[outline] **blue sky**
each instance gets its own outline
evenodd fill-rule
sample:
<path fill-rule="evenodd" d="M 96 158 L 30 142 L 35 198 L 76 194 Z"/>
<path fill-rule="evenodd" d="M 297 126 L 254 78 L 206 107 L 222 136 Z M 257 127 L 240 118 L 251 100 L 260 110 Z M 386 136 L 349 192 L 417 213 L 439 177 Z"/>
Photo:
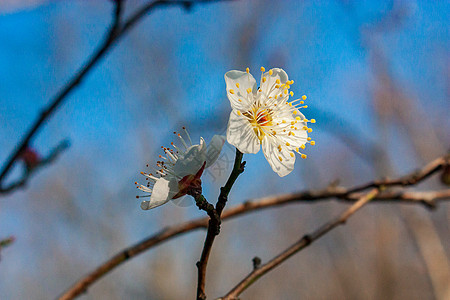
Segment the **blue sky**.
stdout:
<path fill-rule="evenodd" d="M 249 68 L 257 74 L 260 67 L 282 67 L 296 83 L 292 89 L 297 96 L 307 94 L 309 108 L 303 113 L 308 117 L 318 119 L 313 134 L 318 146 L 306 150 L 309 160 L 297 160 L 295 172 L 282 179 L 272 172 L 262 153 L 245 156 L 249 166 L 236 188 L 235 202 L 274 193 L 323 186 L 345 172 L 360 169 L 361 175 L 342 180 L 347 185 L 372 178 L 376 173 L 373 162 L 365 162 L 352 153 L 339 136 L 352 133 L 335 131 L 354 128 L 358 142 L 364 145 L 379 143 L 395 162 L 395 173 L 402 173 L 419 166 L 417 155 L 401 126 L 390 123 L 388 142 L 380 138 L 379 122 L 374 111 L 373 92 L 378 85 L 373 66 L 373 49 L 366 41 L 366 36 L 385 55 L 391 76 L 421 114 L 416 121 L 424 124 L 441 143 L 436 149 L 449 149 L 448 91 L 449 41 L 449 1 L 397 1 L 393 20 L 402 19 L 396 28 L 374 30 L 374 24 L 393 6 L 390 1 L 343 1 L 347 6 L 338 1 L 281 1 L 275 6 L 269 1 L 234 1 L 195 6 L 188 12 L 177 7 L 158 9 L 147 17 L 116 45 L 71 95 L 35 139 L 33 145 L 40 153 L 46 153 L 62 139 L 69 138 L 72 146 L 54 165 L 36 175 L 26 189 L 0 199 L 0 236 L 17 235 L 16 252 L 26 254 L 28 245 L 36 245 L 26 231 L 48 215 L 58 228 L 60 237 L 73 233 L 76 226 L 67 221 L 66 207 L 37 208 L 41 197 L 57 202 L 62 191 L 52 192 L 51 181 L 61 182 L 79 212 L 92 217 L 111 206 L 113 217 L 125 210 L 122 232 L 129 233 L 125 242 L 135 241 L 149 233 L 141 228 L 148 221 L 154 230 L 171 221 L 160 219 L 154 211 L 146 215 L 140 211 L 133 183 L 145 165 L 156 160 L 160 146 L 169 144 L 174 130 L 187 125 L 194 139 L 224 132 L 230 110 L 222 74 L 229 70 Z M 111 1 L 52 1 L 39 6 L 0 14 L 0 161 L 4 161 L 40 111 L 81 65 L 100 42 L 111 19 Z M 205 193 L 214 199 L 221 181 L 209 179 L 204 185 Z M 183 218 L 201 214 L 191 206 L 179 213 Z M 127 1 L 128 13 L 144 1 Z M 41 248 L 42 253 L 29 256 L 30 264 L 36 263 L 46 248 Z M 20 278 L 21 273 L 10 264 L 6 269 L 16 273 L 10 279 Z M 256 177 L 266 183 L 263 188 L 253 184 Z M 0 295 L 9 289 L 9 285 L 0 283 Z M 233 150 L 226 146 L 226 156 L 233 156 Z M 81 230 L 75 235 L 82 240 L 86 238 Z M 44 233 L 47 227 L 38 227 L 35 232 Z M 341 170 L 336 160 L 346 161 Z M 168 214 L 169 207 L 160 210 Z"/>

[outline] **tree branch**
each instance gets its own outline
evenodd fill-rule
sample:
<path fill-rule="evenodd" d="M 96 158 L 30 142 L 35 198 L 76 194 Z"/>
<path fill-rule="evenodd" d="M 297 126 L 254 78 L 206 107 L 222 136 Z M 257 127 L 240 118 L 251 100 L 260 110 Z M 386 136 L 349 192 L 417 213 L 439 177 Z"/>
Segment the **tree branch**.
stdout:
<path fill-rule="evenodd" d="M 163 229 L 150 237 L 131 246 L 131 247 L 124 249 L 78 281 L 65 292 L 59 299 L 72 299 L 78 296 L 84 292 L 94 283 L 108 273 L 123 263 L 143 252 L 151 248 L 182 234 L 199 229 L 207 228 L 209 218 L 205 217 L 185 222 L 178 225 Z M 350 192 L 356 190 L 361 191 L 361 187 L 350 188 L 329 187 L 319 191 L 305 191 L 296 193 L 267 197 L 257 200 L 251 201 L 247 201 L 224 211 L 221 216 L 222 220 L 228 219 L 264 209 L 303 202 L 310 203 L 327 199 L 337 198 L 337 200 L 345 202 L 354 202 L 357 194 Z M 385 203 L 389 202 L 400 203 L 410 203 L 414 204 L 426 202 L 436 204 L 438 200 L 450 201 L 450 188 L 442 191 L 415 192 L 399 191 L 385 191 L 375 197 L 371 202 L 378 202 Z M 425 166 L 418 172 L 415 172 L 402 178 L 415 176 L 419 173 L 423 176 L 418 179 L 417 183 L 432 175 L 444 167 L 450 166 L 449 155 L 438 158 Z M 377 181 L 380 187 L 383 181 Z M 367 187 L 376 181 L 366 184 Z"/>
<path fill-rule="evenodd" d="M 7 194 L 25 186 L 33 174 L 39 169 L 52 163 L 68 148 L 70 144 L 68 140 L 63 140 L 52 150 L 48 156 L 40 160 L 36 165 L 31 168 L 25 168 L 21 178 L 11 183 L 4 187 L 0 187 L 0 194 Z"/>
<path fill-rule="evenodd" d="M 0 240 L 0 261 L 1 259 L 1 253 L 3 249 L 10 246 L 15 241 L 15 237 L 14 236 L 10 236 L 6 238 Z"/>
<path fill-rule="evenodd" d="M 227 294 L 221 299 L 225 300 L 238 299 L 237 297 L 250 286 L 260 278 L 292 256 L 308 246 L 313 242 L 340 225 L 343 225 L 348 219 L 351 216 L 375 197 L 379 193 L 380 187 L 374 188 L 355 202 L 352 206 L 345 211 L 338 217 L 331 221 L 326 223 L 315 231 L 309 234 L 305 235 L 297 242 L 292 245 L 268 262 L 256 268 Z"/>
<path fill-rule="evenodd" d="M 73 89 L 80 84 L 83 78 L 108 50 L 115 39 L 119 37 L 116 33 L 119 23 L 122 5 L 121 6 L 122 1 L 115 1 L 115 12 L 113 21 L 107 34 L 107 37 L 98 48 L 81 68 L 74 76 L 56 95 L 50 102 L 49 106 L 45 109 L 43 111 L 40 116 L 16 148 L 4 166 L 0 174 L 0 187 L 3 183 L 3 180 L 6 175 L 22 153 L 29 145 L 34 136 L 35 136 L 46 120 L 49 119 L 56 110 L 62 103 Z"/>
<path fill-rule="evenodd" d="M 222 187 L 215 209 L 215 218 L 211 217 L 208 223 L 207 233 L 204 244 L 200 260 L 198 261 L 196 265 L 198 269 L 197 298 L 199 300 L 206 299 L 205 287 L 206 275 L 206 269 L 209 257 L 215 237 L 219 234 L 220 231 L 221 215 L 227 201 L 229 193 L 238 176 L 244 171 L 245 164 L 242 160 L 243 155 L 237 148 L 233 169 L 224 187 Z"/>

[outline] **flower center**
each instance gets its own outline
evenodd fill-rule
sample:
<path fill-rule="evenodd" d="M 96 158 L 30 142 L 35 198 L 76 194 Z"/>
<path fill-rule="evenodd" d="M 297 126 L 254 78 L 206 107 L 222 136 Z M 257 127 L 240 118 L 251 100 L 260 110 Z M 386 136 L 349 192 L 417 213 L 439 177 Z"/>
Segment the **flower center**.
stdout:
<path fill-rule="evenodd" d="M 255 133 L 260 141 L 262 141 L 265 135 L 265 127 L 274 125 L 273 124 L 272 120 L 272 113 L 271 109 L 256 107 L 252 107 L 252 109 L 248 111 L 243 113 L 243 114 L 248 120 L 252 126 Z"/>

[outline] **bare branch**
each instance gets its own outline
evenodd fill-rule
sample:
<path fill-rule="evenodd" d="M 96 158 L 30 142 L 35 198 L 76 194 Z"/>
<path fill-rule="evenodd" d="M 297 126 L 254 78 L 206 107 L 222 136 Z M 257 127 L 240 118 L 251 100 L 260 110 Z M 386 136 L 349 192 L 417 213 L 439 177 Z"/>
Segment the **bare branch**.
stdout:
<path fill-rule="evenodd" d="M 338 217 L 331 221 L 326 223 L 315 231 L 304 236 L 298 241 L 268 262 L 256 268 L 227 294 L 221 299 L 225 300 L 238 299 L 237 297 L 244 291 L 261 277 L 301 250 L 307 247 L 313 242 L 340 225 L 345 224 L 348 218 L 374 198 L 379 192 L 380 188 L 373 188 L 372 190 L 363 196 Z"/>
<path fill-rule="evenodd" d="M 15 239 L 15 237 L 14 236 L 10 236 L 6 238 L 0 240 L 0 260 L 1 258 L 1 251 L 5 248 L 9 246 L 13 243 L 14 243 Z"/>
<path fill-rule="evenodd" d="M 70 144 L 68 140 L 63 140 L 52 150 L 48 156 L 40 160 L 36 165 L 31 168 L 26 168 L 22 174 L 21 178 L 11 183 L 4 187 L 0 187 L 0 194 L 7 194 L 25 186 L 30 178 L 37 170 L 54 162 L 59 156 L 61 154 L 68 148 Z"/>
<path fill-rule="evenodd" d="M 198 261 L 196 265 L 198 269 L 197 298 L 199 300 L 206 299 L 205 287 L 206 275 L 206 269 L 209 257 L 215 237 L 219 234 L 221 221 L 220 218 L 227 201 L 229 192 L 237 178 L 244 170 L 245 164 L 242 160 L 243 155 L 237 148 L 233 169 L 224 187 L 221 188 L 221 192 L 219 196 L 218 201 L 216 204 L 214 217 L 211 217 L 208 223 L 207 233 L 204 244 L 200 260 Z"/>
<path fill-rule="evenodd" d="M 182 234 L 199 229 L 207 228 L 209 218 L 205 217 L 185 222 L 175 226 L 164 229 L 150 237 L 128 248 L 124 249 L 78 281 L 63 294 L 59 299 L 72 299 L 78 296 L 84 292 L 94 283 L 108 273 L 126 261 L 151 248 Z M 304 202 L 313 202 L 336 198 L 340 201 L 346 202 L 353 201 L 362 196 L 350 191 L 361 190 L 361 185 L 360 187 L 345 189 L 346 188 L 331 187 L 318 191 L 310 191 L 267 197 L 252 201 L 248 201 L 233 207 L 224 211 L 221 216 L 221 220 L 225 220 L 259 210 Z M 399 191 L 385 191 L 377 195 L 371 202 L 378 202 L 385 203 L 389 202 L 398 203 L 433 203 L 434 205 L 440 200 L 450 201 L 450 188 L 442 191 L 415 192 Z M 403 178 L 412 177 L 421 174 L 422 176 L 417 182 L 421 181 L 435 173 L 442 168 L 450 165 L 448 155 L 438 158 L 422 168 L 420 172 L 415 172 Z M 382 185 L 382 181 L 378 181 L 378 187 Z M 373 182 L 365 185 L 368 186 L 375 183 Z"/>
<path fill-rule="evenodd" d="M 16 148 L 4 166 L 0 174 L 0 186 L 2 185 L 3 179 L 24 150 L 28 147 L 31 141 L 47 119 L 49 119 L 66 98 L 73 89 L 80 84 L 82 80 L 85 76 L 107 51 L 110 47 L 115 39 L 119 36 L 115 34 L 119 25 L 119 18 L 121 13 L 122 1 L 115 1 L 116 9 L 113 21 L 111 26 L 107 33 L 107 37 L 98 48 L 81 68 L 74 76 L 57 94 L 50 102 L 49 106 L 43 110 L 40 116 Z M 11 191 L 11 186 L 9 190 Z"/>

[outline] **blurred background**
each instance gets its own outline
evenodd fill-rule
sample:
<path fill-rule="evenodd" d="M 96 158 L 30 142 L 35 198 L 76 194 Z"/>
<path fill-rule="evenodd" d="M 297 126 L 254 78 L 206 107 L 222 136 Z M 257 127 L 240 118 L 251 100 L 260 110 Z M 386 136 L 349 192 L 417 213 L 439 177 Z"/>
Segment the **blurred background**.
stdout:
<path fill-rule="evenodd" d="M 236 1 L 194 5 L 190 8 L 168 7 L 156 9 L 128 33 L 93 70 L 45 125 L 32 144 L 35 151 L 44 156 L 63 139 L 70 139 L 71 146 L 52 164 L 38 171 L 24 188 L 0 197 L 0 238 L 13 235 L 17 240 L 0 254 L 0 299 L 54 299 L 81 277 L 120 250 L 167 226 L 204 215 L 194 206 L 169 204 L 150 211 L 141 211 L 134 181 L 144 182 L 139 172 L 157 161 L 161 145 L 170 145 L 174 132 L 186 126 L 195 141 L 202 135 L 208 142 L 215 133 L 224 134 L 231 109 L 225 91 L 224 72 L 249 68 L 258 79 L 260 66 L 283 68 L 295 82 L 291 89 L 298 96 L 306 93 L 308 108 L 302 111 L 307 118 L 316 118 L 312 135 L 317 144 L 305 150 L 308 160 L 297 159 L 295 170 L 283 179 L 271 170 L 262 153 L 244 156 L 248 166 L 233 188 L 228 206 L 265 196 L 307 189 L 322 189 L 337 179 L 342 186 L 350 186 L 386 176 L 398 176 L 414 170 L 448 151 L 450 142 L 449 93 L 449 1 L 270 1 Z M 242 299 L 444 299 L 449 271 L 450 241 L 450 205 L 444 203 L 431 212 L 418 205 L 371 204 L 355 215 L 347 224 L 324 237 L 257 282 L 242 295 Z M 4 162 L 41 111 L 101 42 L 112 18 L 113 1 L 76 1 L 2 0 L 0 6 L 0 163 Z M 332 201 L 289 205 L 251 214 L 225 222 L 213 248 L 207 274 L 207 294 L 212 299 L 225 293 L 251 270 L 254 255 L 265 261 L 342 211 L 349 205 Z M 156 247 L 122 265 L 93 285 L 81 299 L 193 299 L 196 291 L 196 268 L 205 235 L 205 231 L 195 231 Z M 218 162 L 203 178 L 205 195 L 211 202 L 215 200 L 231 169 L 235 151 L 227 144 Z M 125 17 L 148 1 L 126 0 Z M 442 189 L 435 177 L 415 189 Z M 22 173 L 19 163 L 6 179 L 11 182 Z"/>

